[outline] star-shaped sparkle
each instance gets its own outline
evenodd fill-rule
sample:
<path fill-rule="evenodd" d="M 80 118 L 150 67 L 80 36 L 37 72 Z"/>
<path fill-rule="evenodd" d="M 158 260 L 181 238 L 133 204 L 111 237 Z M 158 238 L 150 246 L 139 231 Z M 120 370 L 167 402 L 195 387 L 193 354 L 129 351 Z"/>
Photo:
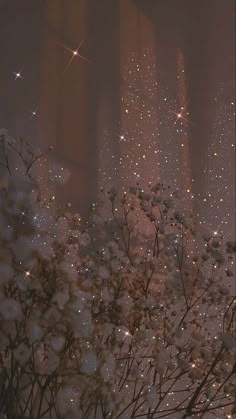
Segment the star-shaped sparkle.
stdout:
<path fill-rule="evenodd" d="M 31 115 L 31 118 L 34 118 L 40 115 L 38 113 L 37 111 L 37 108 L 34 109 L 30 111 Z"/>
<path fill-rule="evenodd" d="M 174 125 L 180 120 L 182 120 L 188 123 L 193 125 L 193 123 L 183 115 L 184 111 L 184 107 L 181 107 L 180 111 L 176 112 L 171 109 L 170 108 L 170 112 L 172 112 L 176 117 L 176 121 L 175 119 Z"/>
<path fill-rule="evenodd" d="M 17 71 L 19 72 L 13 72 L 14 76 L 15 76 L 15 80 L 19 79 L 23 79 L 21 72 L 22 71 Z"/>
<path fill-rule="evenodd" d="M 35 279 L 37 278 L 31 273 L 31 271 L 33 267 L 30 267 L 32 268 L 26 270 L 23 268 L 19 266 L 16 266 L 16 268 L 23 272 L 25 274 L 24 279 L 31 277 Z"/>
<path fill-rule="evenodd" d="M 80 50 L 81 50 L 83 43 L 84 45 L 84 41 L 85 40 L 81 41 L 77 48 L 77 49 L 74 50 L 63 44 L 59 43 L 59 45 L 63 47 L 65 50 L 69 51 L 72 55 L 70 59 L 65 68 L 64 72 L 66 71 L 72 62 L 76 57 L 80 58 L 85 61 L 88 62 L 90 62 L 87 58 L 80 54 Z"/>

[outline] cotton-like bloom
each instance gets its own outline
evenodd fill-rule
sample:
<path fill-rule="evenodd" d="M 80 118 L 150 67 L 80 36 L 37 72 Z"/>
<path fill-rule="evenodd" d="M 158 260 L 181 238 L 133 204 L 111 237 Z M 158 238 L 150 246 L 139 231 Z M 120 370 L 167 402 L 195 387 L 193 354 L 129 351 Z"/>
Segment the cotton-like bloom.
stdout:
<path fill-rule="evenodd" d="M 111 266 L 112 271 L 115 273 L 119 272 L 121 268 L 121 265 L 120 260 L 115 259 L 113 260 L 112 260 L 110 264 Z"/>
<path fill-rule="evenodd" d="M 70 231 L 70 227 L 68 221 L 65 217 L 61 217 L 57 219 L 55 224 L 54 227 L 53 236 L 59 240 L 63 239 L 65 241 L 67 240 L 71 233 Z"/>
<path fill-rule="evenodd" d="M 110 354 L 108 354 L 107 357 L 106 361 L 105 361 L 100 370 L 101 374 L 102 377 L 105 382 L 109 382 L 112 378 L 114 376 L 115 362 L 114 357 Z"/>
<path fill-rule="evenodd" d="M 91 314 L 88 309 L 87 311 L 86 309 L 77 315 L 73 315 L 71 321 L 73 330 L 75 337 L 88 337 L 92 334 L 93 328 L 92 318 Z"/>
<path fill-rule="evenodd" d="M 13 279 L 14 275 L 14 271 L 12 267 L 8 264 L 4 263 L 0 263 L 0 285 L 3 284 L 7 283 L 10 279 Z"/>
<path fill-rule="evenodd" d="M 47 342 L 51 349 L 57 353 L 62 351 L 65 345 L 65 337 L 61 335 L 62 336 L 53 336 L 50 338 L 49 338 Z"/>
<path fill-rule="evenodd" d="M 13 299 L 6 299 L 1 301 L 0 302 L 0 313 L 6 321 L 7 320 L 21 320 L 22 316 L 22 311 L 21 306 L 19 302 Z"/>
<path fill-rule="evenodd" d="M 146 400 L 148 407 L 152 408 L 156 403 L 157 405 L 158 397 L 156 387 L 153 385 L 149 385 L 147 386 L 146 395 Z"/>
<path fill-rule="evenodd" d="M 135 415 L 146 417 L 148 409 L 160 402 L 158 409 L 163 415 L 171 409 L 173 398 L 166 394 L 170 406 L 160 399 L 160 381 L 164 383 L 164 393 L 171 385 L 172 377 L 177 377 L 171 392 L 202 378 L 202 371 L 207 371 L 223 345 L 224 350 L 213 372 L 221 385 L 230 374 L 234 360 L 235 341 L 233 331 L 229 327 L 234 307 L 231 301 L 230 288 L 224 286 L 224 280 L 232 275 L 222 257 L 222 242 L 216 238 L 203 242 L 203 249 L 196 252 L 198 259 L 193 259 L 195 242 L 188 246 L 192 236 L 191 225 L 181 214 L 183 205 L 173 207 L 168 193 L 164 193 L 163 185 L 159 184 L 147 192 L 137 185 L 119 199 L 119 191 L 115 187 L 110 193 L 110 200 L 116 204 L 119 225 L 116 229 L 114 221 L 95 215 L 92 222 L 81 221 L 79 215 L 73 215 L 68 205 L 65 213 L 62 208 L 55 212 L 51 201 L 45 202 L 38 185 L 28 176 L 15 175 L 0 184 L 0 229 L 2 233 L 0 240 L 0 348 L 3 361 L 0 367 L 7 368 L 6 381 L 3 385 L 8 385 L 7 377 L 24 373 L 29 375 L 26 380 L 15 386 L 15 376 L 12 382 L 17 392 L 25 382 L 27 386 L 35 381 L 35 373 L 53 378 L 53 382 L 44 379 L 33 395 L 37 406 L 43 391 L 47 399 L 51 392 L 59 417 L 78 418 L 84 415 L 94 417 L 95 409 L 98 416 L 102 414 L 100 407 L 108 414 L 129 418 L 133 409 L 121 410 L 130 404 L 136 386 L 136 395 L 141 388 L 140 400 L 135 401 Z M 25 367 L 15 374 L 14 368 L 10 371 L 10 351 L 17 362 Z M 214 329 L 224 319 L 226 334 L 215 337 Z M 197 399 L 205 401 L 207 388 L 203 388 Z M 228 398 L 233 392 L 230 382 L 225 389 Z M 19 406 L 19 410 L 31 417 L 33 413 Z M 15 399 L 23 402 L 24 394 L 17 393 Z M 214 261 L 214 281 L 210 278 Z M 209 313 L 209 322 L 204 320 L 204 313 Z M 216 268 L 225 263 L 219 275 Z M 215 308 L 222 316 L 214 318 Z M 191 399 L 193 389 L 190 385 L 188 393 Z M 228 252 L 233 253 L 233 246 L 228 246 Z M 57 178 L 51 171 L 49 177 Z M 184 409 L 180 413 L 180 418 L 185 414 Z"/>
<path fill-rule="evenodd" d="M 72 264 L 64 260 L 65 261 L 61 262 L 58 268 L 66 275 L 67 279 L 69 282 L 73 282 L 77 280 L 78 278 L 78 273 L 76 268 L 77 267 Z"/>
<path fill-rule="evenodd" d="M 59 366 L 60 362 L 60 360 L 59 356 L 54 353 L 53 351 L 49 351 L 47 355 L 47 368 L 49 372 L 50 373 L 54 372 Z"/>
<path fill-rule="evenodd" d="M 52 237 L 43 235 L 41 236 L 37 236 L 32 239 L 31 246 L 34 252 L 35 253 L 42 259 L 48 261 L 54 257 L 55 257 L 55 254 L 53 246 L 53 241 Z"/>
<path fill-rule="evenodd" d="M 4 242 L 4 243 L 9 242 L 13 241 L 12 240 L 13 229 L 11 225 L 8 224 L 8 219 L 2 214 L 0 214 L 0 222 L 1 240 L 5 241 Z M 0 188 L 1 190 L 1 185 Z M 1 201 L 1 196 L 0 199 Z"/>
<path fill-rule="evenodd" d="M 101 297 L 103 300 L 105 304 L 106 304 L 110 303 L 113 299 L 113 292 L 112 288 L 109 289 L 108 287 L 104 287 L 101 292 Z"/>
<path fill-rule="evenodd" d="M 73 292 L 73 299 L 71 303 L 69 304 L 69 308 L 75 312 L 80 313 L 84 308 L 88 298 L 88 295 L 78 289 L 77 288 L 77 292 Z"/>
<path fill-rule="evenodd" d="M 28 337 L 31 343 L 36 342 L 42 341 L 41 340 L 42 338 L 44 333 L 42 329 L 37 323 L 38 322 L 33 321 L 29 321 L 26 327 L 27 338 Z"/>
<path fill-rule="evenodd" d="M 90 375 L 96 372 L 98 364 L 98 361 L 95 352 L 91 350 L 88 350 L 83 353 L 80 360 L 80 369 L 82 373 Z"/>
<path fill-rule="evenodd" d="M 107 266 L 100 266 L 98 269 L 98 274 L 100 278 L 105 279 L 103 280 L 109 279 L 110 275 L 110 274 L 109 270 L 105 267 Z"/>
<path fill-rule="evenodd" d="M 64 417 L 69 417 L 68 415 L 76 413 L 78 414 L 78 410 L 80 405 L 80 391 L 78 387 L 73 386 L 66 384 L 68 385 L 63 385 L 61 389 L 59 390 L 56 403 L 59 414 Z"/>
<path fill-rule="evenodd" d="M 80 233 L 79 241 L 80 245 L 85 247 L 89 245 L 91 241 L 91 239 L 88 233 L 82 233 L 81 235 Z"/>
<path fill-rule="evenodd" d="M 17 346 L 17 348 L 13 351 L 14 353 L 14 358 L 22 365 L 24 365 L 28 360 L 31 354 L 31 350 L 23 343 L 22 343 Z"/>
<path fill-rule="evenodd" d="M 24 236 L 20 236 L 16 241 L 11 244 L 11 247 L 14 253 L 16 260 L 17 260 L 21 263 L 24 261 L 26 263 L 32 258 L 33 254 L 32 242 L 29 237 Z"/>
<path fill-rule="evenodd" d="M 67 288 L 63 288 L 65 289 L 59 290 L 57 291 L 54 296 L 53 299 L 57 304 L 59 308 L 59 309 L 63 309 L 64 307 L 68 302 L 70 298 L 69 296 L 69 292 Z"/>

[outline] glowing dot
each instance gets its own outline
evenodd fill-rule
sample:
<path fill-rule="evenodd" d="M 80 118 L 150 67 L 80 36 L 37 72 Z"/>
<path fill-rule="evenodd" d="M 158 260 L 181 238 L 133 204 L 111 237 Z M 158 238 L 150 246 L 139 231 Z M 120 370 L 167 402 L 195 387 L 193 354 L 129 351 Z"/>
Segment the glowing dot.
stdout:
<path fill-rule="evenodd" d="M 12 73 L 15 75 L 15 80 L 21 78 L 22 78 L 21 72 L 16 72 Z"/>

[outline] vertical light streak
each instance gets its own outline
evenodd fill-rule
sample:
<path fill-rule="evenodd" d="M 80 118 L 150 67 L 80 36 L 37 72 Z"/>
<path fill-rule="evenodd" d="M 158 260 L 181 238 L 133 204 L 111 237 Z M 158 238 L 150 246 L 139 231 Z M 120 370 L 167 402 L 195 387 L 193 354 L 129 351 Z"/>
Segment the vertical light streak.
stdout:
<path fill-rule="evenodd" d="M 180 157 L 183 164 L 182 182 L 184 194 L 186 197 L 186 193 L 191 193 L 192 186 L 191 171 L 190 152 L 189 141 L 188 128 L 187 125 L 185 129 L 187 133 L 182 135 L 181 142 L 183 145 L 180 149 L 181 155 Z M 178 95 L 177 99 L 178 103 L 178 108 L 183 110 L 186 115 L 187 109 L 187 96 L 186 81 L 184 61 L 184 56 L 182 51 L 178 49 L 177 54 L 177 87 Z M 190 211 L 192 208 L 191 199 L 188 199 L 186 203 Z"/>
<path fill-rule="evenodd" d="M 130 165 L 126 169 L 122 168 L 121 178 L 129 179 L 132 183 L 139 182 L 146 187 L 153 177 L 153 168 L 155 168 L 155 177 L 158 178 L 160 173 L 157 163 L 158 155 L 149 153 L 148 144 L 144 152 L 144 144 L 145 138 L 152 138 L 153 126 L 158 126 L 158 110 L 154 111 L 150 96 L 147 99 L 145 108 L 143 105 L 147 90 L 152 91 L 153 85 L 157 80 L 157 73 L 155 70 L 156 59 L 155 55 L 149 52 L 155 50 L 155 30 L 153 25 L 149 19 L 143 14 L 135 4 L 122 0 L 120 4 L 120 72 L 122 81 L 121 86 L 121 110 L 120 133 L 129 139 L 129 141 L 121 143 L 121 156 L 130 156 L 132 160 Z M 148 115 L 148 106 L 150 106 L 150 115 Z M 137 96 L 132 99 L 132 95 Z M 141 154 L 142 160 L 139 159 Z"/>

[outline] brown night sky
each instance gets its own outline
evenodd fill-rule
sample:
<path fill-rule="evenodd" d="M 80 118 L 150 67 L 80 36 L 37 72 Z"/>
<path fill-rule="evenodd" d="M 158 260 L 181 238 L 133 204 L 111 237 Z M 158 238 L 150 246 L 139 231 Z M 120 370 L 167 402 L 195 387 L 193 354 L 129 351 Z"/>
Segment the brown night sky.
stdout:
<path fill-rule="evenodd" d="M 122 98 L 129 96 L 128 88 L 124 82 L 126 69 L 131 67 L 131 56 L 141 64 L 144 72 L 147 65 L 153 67 L 152 77 L 162 88 L 168 87 L 168 96 L 174 99 L 177 107 L 183 104 L 194 122 L 187 127 L 188 143 L 182 158 L 186 160 L 190 177 L 195 179 L 192 189 L 194 193 L 203 193 L 208 179 L 204 170 L 216 119 L 219 91 L 224 104 L 230 102 L 234 92 L 234 1 L 212 0 L 207 1 L 139 0 L 77 0 L 24 1 L 0 0 L 0 43 L 2 64 L 0 70 L 0 126 L 8 129 L 12 135 L 23 135 L 45 144 L 52 144 L 55 148 L 55 155 L 61 164 L 71 171 L 71 180 L 62 192 L 62 199 L 70 201 L 82 210 L 96 197 L 101 167 L 99 154 L 104 145 L 104 129 L 110 134 L 110 153 L 114 155 L 114 163 L 118 164 L 119 159 L 129 151 L 136 157 L 135 144 L 119 144 L 117 136 L 137 125 L 137 116 L 135 112 L 125 121 Z M 185 73 L 184 79 L 178 80 L 178 61 L 181 56 Z M 79 52 L 83 57 L 76 57 L 64 71 L 72 55 L 68 49 L 75 51 L 82 42 Z M 146 95 L 141 75 L 136 84 L 139 94 Z M 15 80 L 14 72 L 22 71 L 23 79 Z M 36 118 L 30 117 L 35 108 L 38 114 Z M 152 135 L 146 127 L 143 136 Z M 157 115 L 158 121 L 162 119 L 161 109 Z M 145 51 L 149 51 L 146 63 L 144 57 Z M 162 168 L 162 157 L 158 156 L 159 164 Z M 157 93 L 156 104 L 162 100 Z M 233 175 L 232 169 L 228 176 L 232 181 Z M 154 165 L 156 161 L 150 160 L 148 165 Z M 228 134 L 230 142 L 233 134 Z M 115 183 L 117 175 L 113 172 Z M 148 176 L 143 168 L 144 177 Z M 150 106 L 147 100 L 144 106 Z"/>

